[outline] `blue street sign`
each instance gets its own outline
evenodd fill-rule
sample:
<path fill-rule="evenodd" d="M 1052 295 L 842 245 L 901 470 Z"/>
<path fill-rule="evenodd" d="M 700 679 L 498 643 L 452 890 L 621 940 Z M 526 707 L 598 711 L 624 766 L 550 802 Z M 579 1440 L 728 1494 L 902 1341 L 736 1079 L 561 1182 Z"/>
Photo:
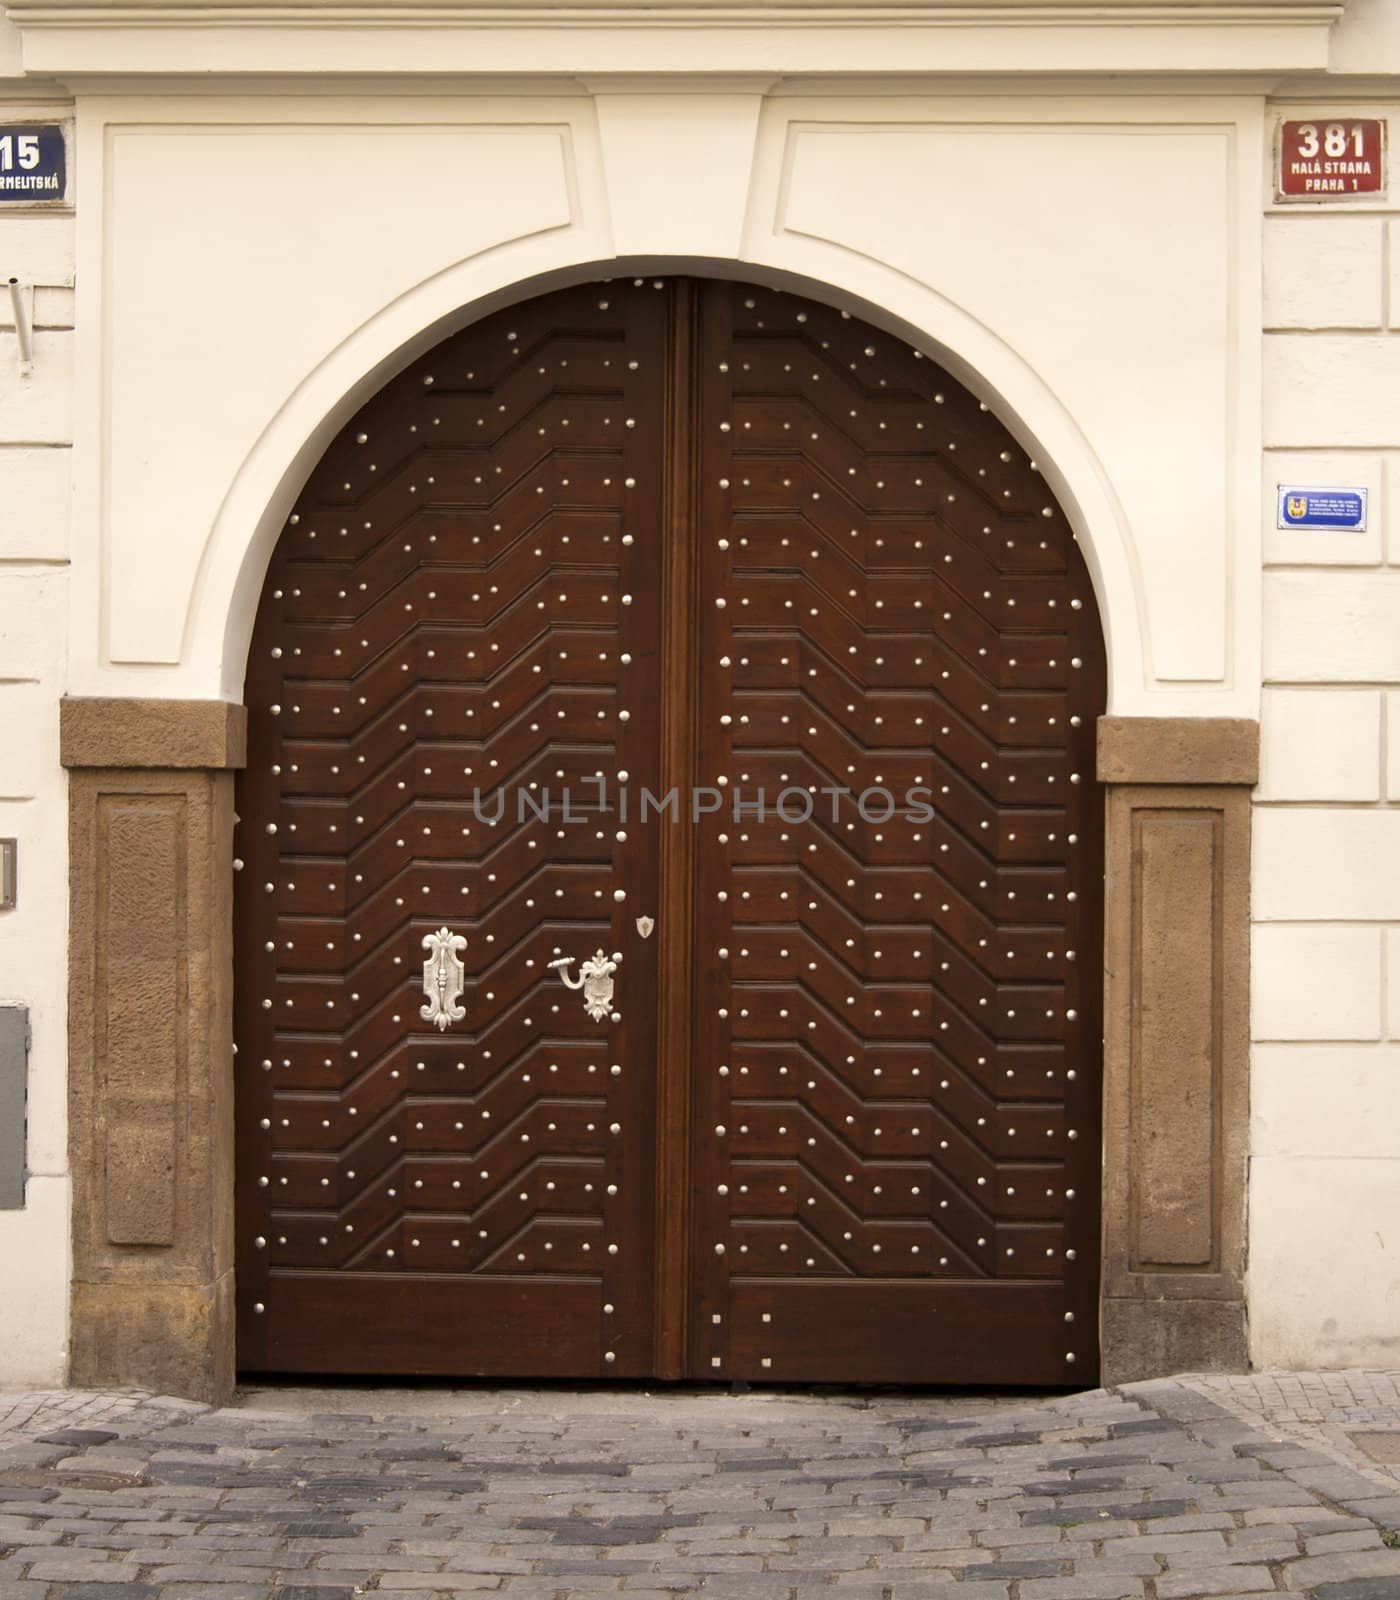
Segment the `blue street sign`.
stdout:
<path fill-rule="evenodd" d="M 57 125 L 22 125 L 0 124 L 0 203 L 33 204 L 43 202 L 62 202 L 66 193 L 66 153 L 63 129 Z"/>
<path fill-rule="evenodd" d="M 1367 526 L 1367 510 L 1368 492 L 1366 488 L 1278 485 L 1278 529 L 1327 529 L 1349 531 L 1365 531 Z"/>

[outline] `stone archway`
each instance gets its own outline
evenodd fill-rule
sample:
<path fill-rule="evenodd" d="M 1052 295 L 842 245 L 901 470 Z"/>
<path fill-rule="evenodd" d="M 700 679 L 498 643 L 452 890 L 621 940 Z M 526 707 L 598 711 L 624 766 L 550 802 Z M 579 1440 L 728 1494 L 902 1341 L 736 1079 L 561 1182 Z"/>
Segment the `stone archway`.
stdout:
<path fill-rule="evenodd" d="M 233 853 L 232 771 L 243 763 L 243 708 L 219 703 L 70 700 L 63 709 L 63 761 L 72 771 L 72 917 L 71 1112 L 75 1196 L 72 1378 L 86 1384 L 134 1382 L 211 1399 L 227 1392 L 233 1377 L 230 865 Z M 1254 780 L 1254 724 L 1104 718 L 1099 730 L 1099 774 L 1110 786 L 1108 810 L 1103 1280 L 1102 1334 L 1105 1376 L 1116 1379 L 1183 1367 L 1243 1365 L 1244 1026 L 1247 987 L 1248 787 Z"/>

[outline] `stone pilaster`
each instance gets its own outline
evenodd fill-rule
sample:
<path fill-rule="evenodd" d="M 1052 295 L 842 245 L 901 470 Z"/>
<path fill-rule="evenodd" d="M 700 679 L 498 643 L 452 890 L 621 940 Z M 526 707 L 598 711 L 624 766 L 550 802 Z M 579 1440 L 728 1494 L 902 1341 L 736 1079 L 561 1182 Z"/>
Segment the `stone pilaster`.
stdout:
<path fill-rule="evenodd" d="M 70 1151 L 73 1179 L 73 1274 L 71 1382 L 86 1388 L 134 1384 L 210 1402 L 226 1398 L 233 1384 L 232 874 L 233 770 L 245 760 L 244 708 L 218 702 L 69 699 L 61 707 L 61 752 L 70 773 Z"/>
<path fill-rule="evenodd" d="M 1258 779 L 1258 724 L 1252 721 L 1105 718 L 1099 724 L 1098 772 L 1107 789 L 1107 828 L 1102 1373 L 1107 1384 L 1190 1370 L 1244 1370 L 1249 1365 L 1244 1291 L 1249 1057 L 1250 788 Z"/>

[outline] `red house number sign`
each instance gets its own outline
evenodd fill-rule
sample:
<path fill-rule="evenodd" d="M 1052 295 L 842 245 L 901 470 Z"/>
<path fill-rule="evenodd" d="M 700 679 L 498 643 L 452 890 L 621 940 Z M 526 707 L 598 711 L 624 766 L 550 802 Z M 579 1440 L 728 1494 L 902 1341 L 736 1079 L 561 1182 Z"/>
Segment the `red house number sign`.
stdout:
<path fill-rule="evenodd" d="M 1382 119 L 1282 121 L 1278 137 L 1278 166 L 1276 196 L 1280 200 L 1343 200 L 1359 196 L 1385 193 L 1385 125 Z"/>

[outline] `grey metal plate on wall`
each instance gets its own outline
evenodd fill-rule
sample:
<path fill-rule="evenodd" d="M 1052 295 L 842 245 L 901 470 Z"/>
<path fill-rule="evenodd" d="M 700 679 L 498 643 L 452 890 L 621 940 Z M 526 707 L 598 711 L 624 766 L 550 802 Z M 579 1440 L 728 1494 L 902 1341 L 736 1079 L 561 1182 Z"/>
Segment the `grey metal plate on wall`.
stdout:
<path fill-rule="evenodd" d="M 0 1006 L 0 1209 L 22 1209 L 24 1204 L 26 1167 L 27 1062 L 29 1046 L 29 1021 L 27 1007 Z"/>

